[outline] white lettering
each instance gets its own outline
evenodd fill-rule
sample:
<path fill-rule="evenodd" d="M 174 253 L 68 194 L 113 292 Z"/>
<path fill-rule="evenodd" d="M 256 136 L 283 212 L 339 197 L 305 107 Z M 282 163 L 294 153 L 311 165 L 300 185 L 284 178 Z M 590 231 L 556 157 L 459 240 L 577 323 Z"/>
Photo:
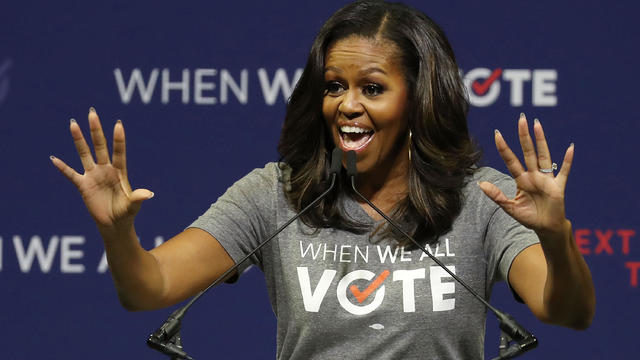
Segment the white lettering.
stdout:
<path fill-rule="evenodd" d="M 532 101 L 534 106 L 557 106 L 556 88 L 557 72 L 558 71 L 550 69 L 542 69 L 538 70 L 533 70 Z"/>
<path fill-rule="evenodd" d="M 189 101 L 189 75 L 190 73 L 188 69 L 183 69 L 182 74 L 182 80 L 177 82 L 170 82 L 170 73 L 169 69 L 164 68 L 162 72 L 162 103 L 165 104 L 169 103 L 169 92 L 172 90 L 177 90 L 181 92 L 182 98 L 182 103 L 186 105 Z"/>
<path fill-rule="evenodd" d="M 377 248 L 381 263 L 385 263 L 387 256 L 389 257 L 391 263 L 395 263 L 396 257 L 398 252 L 398 248 L 395 248 L 395 249 L 392 255 L 391 251 L 390 246 L 386 246 L 384 252 L 381 252 L 381 248 L 378 244 Z"/>
<path fill-rule="evenodd" d="M 60 258 L 60 268 L 62 273 L 80 273 L 84 272 L 85 268 L 83 264 L 71 264 L 72 259 L 79 259 L 83 258 L 84 254 L 82 250 L 72 250 L 71 247 L 73 245 L 83 245 L 86 239 L 82 236 L 63 236 L 61 241 Z"/>
<path fill-rule="evenodd" d="M 216 104 L 217 100 L 215 97 L 207 97 L 202 94 L 204 90 L 211 90 L 215 89 L 215 83 L 211 82 L 207 82 L 203 81 L 203 76 L 214 76 L 218 73 L 216 69 L 196 69 L 194 73 L 194 102 L 197 104 Z M 183 95 L 183 103 L 188 102 L 188 94 L 186 102 L 184 100 L 184 92 Z M 184 80 L 184 71 L 183 73 L 183 82 Z M 187 74 L 188 77 L 188 71 Z M 163 78 L 164 81 L 164 75 Z"/>
<path fill-rule="evenodd" d="M 154 91 L 158 76 L 158 69 L 152 69 L 148 82 L 145 84 L 141 71 L 137 68 L 133 69 L 133 70 L 125 88 L 124 80 L 120 69 L 116 67 L 114 74 L 121 100 L 124 104 L 128 104 L 130 102 L 136 88 L 138 89 L 141 99 L 144 104 L 148 104 L 151 100 Z"/>
<path fill-rule="evenodd" d="M 430 266 L 430 279 L 433 307 L 433 311 L 447 311 L 455 309 L 455 298 L 444 299 L 444 294 L 451 294 L 455 293 L 455 282 L 442 282 L 442 279 L 446 277 L 451 277 L 445 270 L 438 266 Z M 446 266 L 450 271 L 455 274 L 455 266 Z"/>
<path fill-rule="evenodd" d="M 267 105 L 274 105 L 280 92 L 281 91 L 286 102 L 291 95 L 295 86 L 302 74 L 302 69 L 297 69 L 294 75 L 293 80 L 290 84 L 285 69 L 279 68 L 276 71 L 271 84 L 267 72 L 266 68 L 261 68 L 257 70 L 263 96 Z"/>
<path fill-rule="evenodd" d="M 362 253 L 362 252 L 356 244 L 355 249 L 354 263 L 355 262 L 357 262 L 358 254 L 360 254 L 360 256 L 365 263 L 368 263 L 369 250 L 369 246 L 365 247 L 365 253 Z"/>
<path fill-rule="evenodd" d="M 403 312 L 415 312 L 415 298 L 414 279 L 423 279 L 426 277 L 424 268 L 420 268 L 413 270 L 398 270 L 394 271 L 393 276 L 393 281 L 402 281 L 403 293 Z"/>
<path fill-rule="evenodd" d="M 334 250 L 327 250 L 327 245 L 325 242 L 324 247 L 323 260 L 326 260 L 326 257 L 327 253 L 333 253 L 333 259 L 334 263 L 336 261 L 337 245 L 336 243 L 334 246 Z"/>
<path fill-rule="evenodd" d="M 512 106 L 523 106 L 523 93 L 524 81 L 531 81 L 531 74 L 530 70 L 524 69 L 505 69 L 502 74 L 504 80 L 510 82 L 510 102 Z"/>
<path fill-rule="evenodd" d="M 299 282 L 303 299 L 303 303 L 306 311 L 311 312 L 318 312 L 322 302 L 331 283 L 336 274 L 336 270 L 324 270 L 324 271 L 314 291 L 311 291 L 311 287 L 308 269 L 307 267 L 297 267 L 297 270 Z"/>
<path fill-rule="evenodd" d="M 159 77 L 161 73 L 161 100 L 163 104 L 169 103 L 171 91 L 179 91 L 182 104 L 188 104 L 193 91 L 193 103 L 200 105 L 227 104 L 233 96 L 241 104 L 247 104 L 249 100 L 249 69 L 239 69 L 235 76 L 227 69 L 200 68 L 176 70 L 181 72 L 181 78 L 172 81 L 169 68 L 152 68 L 146 78 L 140 68 L 133 68 L 126 80 L 121 68 L 115 68 L 113 71 L 121 101 L 128 105 L 137 92 L 143 104 L 151 103 Z M 556 69 L 492 69 L 480 67 L 472 69 L 465 73 L 460 68 L 459 72 L 462 77 L 472 106 L 485 107 L 494 104 L 500 97 L 502 82 L 509 83 L 511 106 L 524 106 L 525 88 L 531 83 L 531 100 L 533 106 L 557 106 L 557 84 L 558 74 Z M 266 68 L 258 68 L 256 71 L 265 105 L 274 106 L 280 97 L 287 102 L 302 74 L 303 69 L 288 70 L 278 67 L 271 75 Z M 193 72 L 193 79 L 189 78 Z"/>
<path fill-rule="evenodd" d="M 445 238 L 444 242 L 445 248 L 445 253 L 442 253 L 438 243 L 437 242 L 435 249 L 435 253 L 432 249 L 429 244 L 425 245 L 425 247 L 430 254 L 436 257 L 452 256 L 456 256 L 455 255 L 450 249 L 450 240 L 449 238 Z M 419 260 L 421 261 L 425 258 L 429 258 L 429 257 L 426 253 L 422 252 Z"/>
<path fill-rule="evenodd" d="M 43 247 L 41 238 L 37 235 L 33 236 L 29 242 L 28 248 L 25 252 L 21 238 L 16 235 L 12 238 L 20 268 L 23 273 L 26 273 L 30 271 L 34 258 L 37 257 L 40 268 L 43 273 L 47 273 L 50 271 L 59 241 L 58 236 L 52 236 L 49 242 L 46 252 Z"/>
<path fill-rule="evenodd" d="M 421 261 L 425 258 L 430 258 L 427 253 L 423 252 L 421 252 L 421 255 L 419 260 Z M 425 247 L 428 252 L 432 255 L 433 255 L 433 251 L 432 251 L 430 246 L 427 244 L 426 243 Z"/>
<path fill-rule="evenodd" d="M 436 257 L 442 257 L 446 255 L 438 251 L 440 250 L 439 246 L 439 243 L 437 243 L 436 246 L 435 252 L 431 254 L 434 255 Z"/>
<path fill-rule="evenodd" d="M 455 256 L 455 254 L 454 253 L 450 251 L 450 243 L 449 238 L 446 238 L 445 241 L 446 256 Z"/>
<path fill-rule="evenodd" d="M 220 75 L 220 100 L 222 104 L 226 104 L 228 101 L 228 89 L 231 89 L 234 94 L 238 100 L 242 104 L 246 104 L 248 101 L 248 69 L 243 69 L 240 74 L 241 78 L 240 80 L 241 84 L 239 87 L 230 74 L 226 69 L 222 69 Z"/>
<path fill-rule="evenodd" d="M 405 249 L 403 246 L 400 250 L 400 261 L 403 262 L 409 262 L 412 260 L 411 257 L 411 251 L 405 251 Z M 409 256 L 408 258 L 405 256 Z"/>
<path fill-rule="evenodd" d="M 347 249 L 351 248 L 351 245 L 341 245 L 340 250 L 340 262 L 350 262 L 350 252 L 348 251 L 345 252 L 344 249 L 347 248 Z M 345 258 L 346 256 L 346 260 Z"/>
<path fill-rule="evenodd" d="M 309 243 L 306 250 L 303 249 L 303 245 L 301 240 L 299 243 L 300 245 L 301 257 L 303 258 L 306 256 L 307 252 L 310 252 L 313 260 L 314 259 L 315 260 L 320 252 L 321 246 L 318 246 L 315 252 L 315 254 L 313 248 L 314 248 L 313 243 Z"/>

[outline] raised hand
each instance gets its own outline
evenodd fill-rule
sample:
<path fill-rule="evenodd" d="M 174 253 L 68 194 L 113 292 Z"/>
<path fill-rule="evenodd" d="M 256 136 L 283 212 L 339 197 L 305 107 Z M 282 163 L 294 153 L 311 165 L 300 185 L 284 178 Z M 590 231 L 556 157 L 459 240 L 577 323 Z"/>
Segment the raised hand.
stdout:
<path fill-rule="evenodd" d="M 52 162 L 78 189 L 90 213 L 100 228 L 123 228 L 133 224 L 133 220 L 140 208 L 141 202 L 153 197 L 153 193 L 145 189 L 132 190 L 127 177 L 125 136 L 123 124 L 119 121 L 114 125 L 113 144 L 113 156 L 110 160 L 106 141 L 99 118 L 95 110 L 91 107 L 88 117 L 91 137 L 95 153 L 95 160 L 78 124 L 72 119 L 70 125 L 70 131 L 84 169 L 84 174 L 80 174 L 56 157 L 51 156 Z"/>
<path fill-rule="evenodd" d="M 481 182 L 479 185 L 486 194 L 516 220 L 525 226 L 534 230 L 539 234 L 557 234 L 562 231 L 566 222 L 564 200 L 565 189 L 574 154 L 574 145 L 570 145 L 565 154 L 563 163 L 557 175 L 554 175 L 552 167 L 556 167 L 552 162 L 548 147 L 541 124 L 536 120 L 533 127 L 536 141 L 537 153 L 530 135 L 526 118 L 522 113 L 518 122 L 519 139 L 523 152 L 526 170 L 511 150 L 498 130 L 495 131 L 495 142 L 498 151 L 517 184 L 517 192 L 514 198 L 510 199 L 496 186 L 487 182 Z"/>

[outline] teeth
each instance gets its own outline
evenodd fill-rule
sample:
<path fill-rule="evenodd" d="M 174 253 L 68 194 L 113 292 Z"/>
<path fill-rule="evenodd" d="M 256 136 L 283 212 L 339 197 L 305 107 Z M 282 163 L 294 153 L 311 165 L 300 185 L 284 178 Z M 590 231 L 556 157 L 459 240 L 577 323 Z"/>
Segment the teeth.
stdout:
<path fill-rule="evenodd" d="M 340 129 L 341 132 L 346 133 L 365 133 L 372 132 L 372 130 L 370 130 L 358 127 L 352 126 L 341 126 Z"/>

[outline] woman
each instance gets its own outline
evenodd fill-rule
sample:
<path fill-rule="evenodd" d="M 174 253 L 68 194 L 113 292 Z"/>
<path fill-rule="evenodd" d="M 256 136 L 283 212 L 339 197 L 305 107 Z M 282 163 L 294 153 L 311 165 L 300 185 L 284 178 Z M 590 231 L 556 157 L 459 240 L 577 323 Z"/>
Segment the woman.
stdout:
<path fill-rule="evenodd" d="M 334 146 L 357 151 L 357 188 L 378 207 L 395 218 L 458 275 L 487 298 L 494 282 L 503 278 L 541 321 L 585 329 L 593 316 L 595 302 L 590 273 L 573 240 L 571 226 L 564 213 L 564 190 L 574 153 L 573 145 L 568 148 L 560 172 L 554 176 L 552 162 L 540 123 L 534 123 L 537 155 L 523 114 L 517 124 L 526 170 L 496 130 L 496 146 L 516 182 L 492 169 L 475 167 L 480 156 L 469 136 L 466 124 L 467 101 L 453 53 L 441 29 L 422 13 L 403 5 L 363 1 L 348 5 L 329 18 L 313 44 L 307 65 L 290 101 L 279 146 L 282 161 L 254 171 L 235 184 L 189 228 L 150 252 L 139 247 L 133 223 L 141 203 L 154 195 L 144 188 L 132 191 L 127 178 L 124 129 L 120 121 L 115 125 L 112 161 L 96 111 L 90 109 L 89 122 L 96 155 L 95 161 L 77 123 L 69 126 L 85 171 L 82 176 L 55 157 L 52 163 L 77 186 L 102 235 L 116 288 L 123 305 L 130 310 L 153 309 L 173 305 L 204 288 L 326 188 L 329 155 Z M 278 358 L 482 358 L 485 309 L 427 257 L 403 243 L 368 205 L 354 199 L 344 177 L 337 190 L 298 222 L 293 224 L 252 259 L 265 273 L 271 302 L 278 319 Z"/>

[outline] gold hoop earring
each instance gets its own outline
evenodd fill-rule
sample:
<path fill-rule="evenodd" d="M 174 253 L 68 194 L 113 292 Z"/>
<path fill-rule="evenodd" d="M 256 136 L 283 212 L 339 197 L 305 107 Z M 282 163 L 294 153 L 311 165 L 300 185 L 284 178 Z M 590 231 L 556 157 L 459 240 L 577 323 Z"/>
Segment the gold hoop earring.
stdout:
<path fill-rule="evenodd" d="M 409 134 L 408 149 L 408 154 L 409 160 L 411 163 L 412 157 L 411 151 L 412 143 L 412 134 L 411 130 L 409 130 Z"/>

